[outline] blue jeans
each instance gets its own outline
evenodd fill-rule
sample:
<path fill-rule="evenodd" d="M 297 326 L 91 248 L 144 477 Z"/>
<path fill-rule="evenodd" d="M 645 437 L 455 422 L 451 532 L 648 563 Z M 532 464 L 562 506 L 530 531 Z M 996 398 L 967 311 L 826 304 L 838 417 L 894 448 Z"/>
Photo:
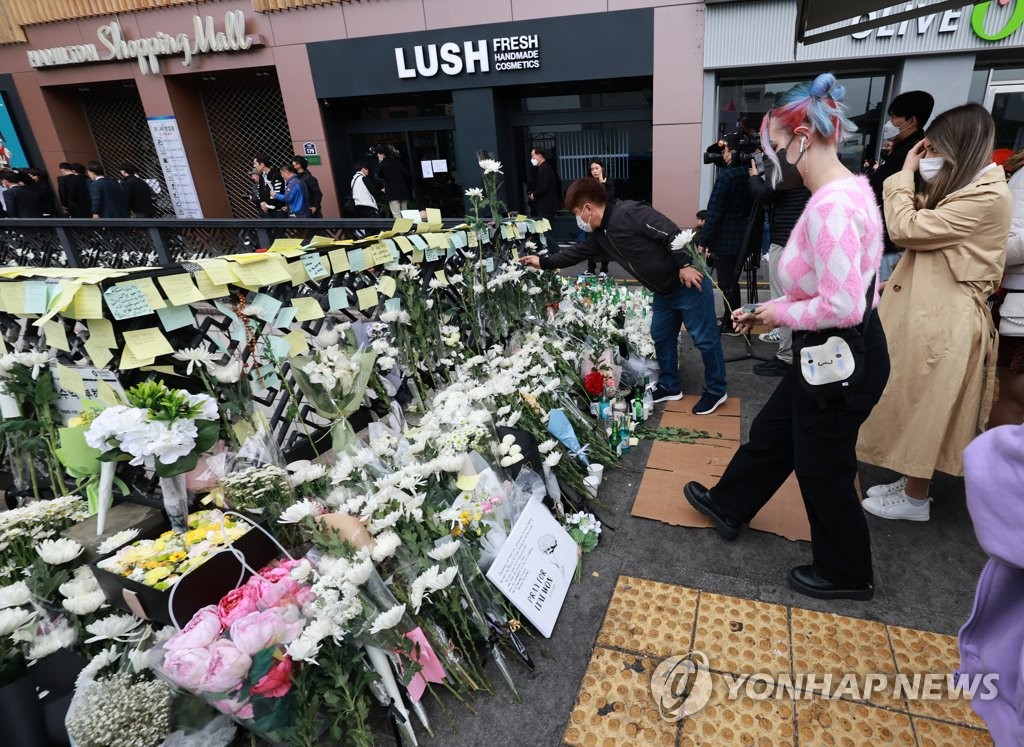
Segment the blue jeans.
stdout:
<path fill-rule="evenodd" d="M 879 282 L 887 281 L 891 276 L 899 259 L 903 256 L 903 251 L 883 254 L 879 270 L 879 274 L 878 278 Z"/>
<path fill-rule="evenodd" d="M 705 376 L 704 392 L 720 397 L 726 393 L 726 369 L 714 304 L 714 295 L 711 280 L 705 276 L 700 291 L 681 286 L 670 295 L 654 294 L 651 333 L 660 370 L 658 385 L 669 392 L 676 393 L 681 391 L 678 355 L 678 336 L 684 321 L 687 330 L 702 355 Z"/>

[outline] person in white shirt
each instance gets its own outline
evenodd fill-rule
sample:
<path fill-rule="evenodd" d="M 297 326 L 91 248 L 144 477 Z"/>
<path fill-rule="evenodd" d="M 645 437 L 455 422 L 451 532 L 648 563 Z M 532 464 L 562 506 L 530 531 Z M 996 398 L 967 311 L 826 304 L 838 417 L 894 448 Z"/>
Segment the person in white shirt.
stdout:
<path fill-rule="evenodd" d="M 377 202 L 367 181 L 370 177 L 369 167 L 362 163 L 358 163 L 350 184 L 353 206 L 350 217 L 365 218 L 380 218 Z"/>

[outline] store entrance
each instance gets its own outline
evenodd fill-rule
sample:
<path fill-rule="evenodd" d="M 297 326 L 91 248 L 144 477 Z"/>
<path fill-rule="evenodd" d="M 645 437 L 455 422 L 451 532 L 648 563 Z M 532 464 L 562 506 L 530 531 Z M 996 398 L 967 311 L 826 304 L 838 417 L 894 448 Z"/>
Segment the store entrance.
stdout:
<path fill-rule="evenodd" d="M 1009 149 L 1015 152 L 1024 147 L 1024 82 L 1000 83 L 990 85 L 985 101 L 985 106 L 991 113 L 996 124 L 995 149 Z"/>

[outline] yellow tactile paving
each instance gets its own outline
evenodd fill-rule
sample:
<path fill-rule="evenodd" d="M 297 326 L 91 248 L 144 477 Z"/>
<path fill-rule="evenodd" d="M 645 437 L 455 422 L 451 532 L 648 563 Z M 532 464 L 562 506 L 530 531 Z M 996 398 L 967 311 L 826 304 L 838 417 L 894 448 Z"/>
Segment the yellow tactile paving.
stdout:
<path fill-rule="evenodd" d="M 918 741 L 919 747 L 992 747 L 993 742 L 988 732 L 924 718 L 914 717 L 913 722 Z"/>
<path fill-rule="evenodd" d="M 673 654 L 685 654 L 690 650 L 698 593 L 693 589 L 625 576 L 620 576 L 597 640 L 598 644 L 644 653 L 660 659 Z"/>
<path fill-rule="evenodd" d="M 871 673 L 895 675 L 897 670 L 885 625 L 881 623 L 797 608 L 791 608 L 791 635 L 794 672 L 830 674 L 837 681 L 846 673 L 862 675 Z M 877 693 L 873 687 L 869 698 L 854 697 L 848 692 L 841 693 L 840 697 L 864 700 L 875 705 L 906 710 L 906 701 L 901 697 L 894 697 L 894 688 L 890 687 Z M 864 687 L 856 687 L 862 697 Z"/>
<path fill-rule="evenodd" d="M 565 743 L 574 747 L 598 747 L 622 745 L 657 745 L 661 747 L 672 747 L 676 744 L 677 723 L 661 719 L 650 694 L 651 674 L 659 661 L 598 647 L 586 670 L 580 692 L 564 737 Z"/>
<path fill-rule="evenodd" d="M 797 727 L 800 743 L 817 747 L 878 747 L 882 745 L 900 747 L 913 747 L 916 743 L 909 716 L 905 713 L 883 709 L 839 699 L 835 700 L 814 699 L 810 700 L 799 700 L 796 705 L 797 713 Z"/>
<path fill-rule="evenodd" d="M 942 675 L 952 673 L 959 662 L 959 652 L 956 637 L 896 626 L 888 626 L 899 672 L 907 676 L 912 687 L 914 675 Z M 969 695 L 965 694 L 955 699 L 909 699 L 909 712 L 949 722 L 984 728 L 984 723 L 971 708 Z M 925 684 L 918 686 L 923 689 Z"/>
<path fill-rule="evenodd" d="M 757 700 L 745 695 L 745 688 L 741 686 L 738 691 L 742 695 L 734 700 L 727 700 L 729 684 L 722 675 L 712 674 L 713 694 L 709 702 L 696 717 L 682 721 L 681 747 L 724 747 L 730 745 L 766 747 L 784 747 L 794 744 L 793 701 Z"/>
<path fill-rule="evenodd" d="M 771 673 L 788 672 L 790 668 L 790 653 L 787 611 L 785 606 L 708 593 L 701 593 L 694 649 L 708 655 L 711 669 L 739 673 L 767 672 Z"/>
<path fill-rule="evenodd" d="M 924 675 L 938 676 L 944 692 L 945 674 L 954 671 L 959 660 L 955 637 L 830 614 L 737 598 L 622 575 L 618 581 L 564 737 L 572 747 L 616 747 L 627 744 L 781 747 L 795 744 L 851 747 L 885 745 L 928 747 L 986 747 L 993 742 L 967 701 L 893 697 L 896 673 L 913 689 L 915 675 L 924 682 Z M 650 691 L 651 675 L 666 656 L 704 656 L 711 671 L 710 699 L 695 714 L 677 722 L 664 720 Z M 801 691 L 810 673 L 831 676 L 831 699 Z M 861 702 L 867 674 L 889 677 L 884 690 Z M 691 704 L 704 686 L 686 685 L 686 701 Z M 849 679 L 855 692 L 836 690 Z M 758 682 L 766 676 L 771 680 L 766 687 Z"/>

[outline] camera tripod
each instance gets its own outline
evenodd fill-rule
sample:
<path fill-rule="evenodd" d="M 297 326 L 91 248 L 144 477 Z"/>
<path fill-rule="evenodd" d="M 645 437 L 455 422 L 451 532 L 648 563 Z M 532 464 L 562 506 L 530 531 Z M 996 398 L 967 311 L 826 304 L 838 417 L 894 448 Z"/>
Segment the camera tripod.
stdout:
<path fill-rule="evenodd" d="M 729 288 L 737 287 L 742 277 L 746 287 L 746 303 L 755 305 L 758 301 L 757 274 L 761 264 L 761 246 L 763 235 L 764 209 L 760 202 L 755 202 L 748 216 L 742 244 L 742 260 L 737 262 Z M 725 358 L 726 363 L 749 360 L 755 360 L 765 362 L 771 361 L 774 356 L 764 357 L 755 354 L 749 334 L 743 335 L 745 339 L 744 354 Z"/>

